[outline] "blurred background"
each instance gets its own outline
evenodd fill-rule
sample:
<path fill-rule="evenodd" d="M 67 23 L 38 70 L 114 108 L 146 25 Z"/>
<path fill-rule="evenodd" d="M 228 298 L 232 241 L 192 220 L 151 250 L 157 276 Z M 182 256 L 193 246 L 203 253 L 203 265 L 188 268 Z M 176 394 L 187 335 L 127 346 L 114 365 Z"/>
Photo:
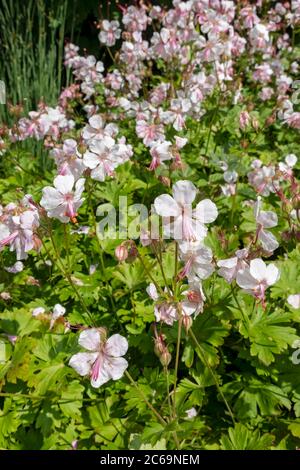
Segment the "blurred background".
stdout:
<path fill-rule="evenodd" d="M 101 48 L 99 42 L 97 24 L 101 19 L 118 19 L 120 10 L 119 5 L 124 6 L 132 4 L 137 5 L 139 1 L 129 1 L 69 0 L 1 0 L 0 5 L 0 78 L 5 84 L 7 105 L 0 104 L 0 123 L 9 123 L 11 119 L 11 108 L 8 104 L 14 105 L 22 104 L 25 112 L 35 109 L 38 102 L 42 99 L 49 105 L 55 105 L 61 87 L 67 86 L 71 78 L 69 73 L 63 68 L 63 54 L 65 41 L 73 42 L 81 47 L 81 54 L 85 48 L 87 53 L 95 55 L 107 65 L 111 64 L 106 48 Z M 161 6 L 171 4 L 171 0 L 151 2 Z"/>

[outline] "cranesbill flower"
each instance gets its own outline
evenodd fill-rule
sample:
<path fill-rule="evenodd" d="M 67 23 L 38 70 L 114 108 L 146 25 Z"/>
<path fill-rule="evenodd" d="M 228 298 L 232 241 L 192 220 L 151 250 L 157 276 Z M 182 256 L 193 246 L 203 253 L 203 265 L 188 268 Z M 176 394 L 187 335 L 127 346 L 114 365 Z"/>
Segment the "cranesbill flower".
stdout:
<path fill-rule="evenodd" d="M 265 290 L 270 286 L 276 283 L 280 276 L 278 268 L 273 264 L 266 265 L 263 260 L 257 258 L 250 262 L 250 266 L 242 270 L 238 271 L 236 280 L 238 285 L 246 292 L 252 295 L 263 302 L 264 306 Z"/>
<path fill-rule="evenodd" d="M 217 217 L 218 213 L 216 205 L 210 199 L 205 199 L 198 203 L 195 210 L 192 209 L 192 203 L 196 197 L 197 189 L 191 181 L 181 180 L 173 185 L 173 197 L 167 194 L 162 195 L 157 197 L 154 202 L 154 206 L 156 213 L 164 218 L 163 221 L 165 234 L 172 235 L 175 239 L 192 241 L 204 239 L 207 233 L 207 229 L 204 224 L 213 222 Z M 170 224 L 170 217 L 174 218 Z"/>
<path fill-rule="evenodd" d="M 275 227 L 278 223 L 278 219 L 276 213 L 269 211 L 262 211 L 260 207 L 261 207 L 261 199 L 259 196 L 254 206 L 254 213 L 257 225 L 256 237 L 260 241 L 262 246 L 266 251 L 271 252 L 278 248 L 279 244 L 274 236 L 271 232 L 265 229 Z"/>
<path fill-rule="evenodd" d="M 72 356 L 68 364 L 73 368 L 82 376 L 89 376 L 93 387 L 98 388 L 102 385 L 110 380 L 117 380 L 121 378 L 128 366 L 128 362 L 122 357 L 126 354 L 128 347 L 128 343 L 125 337 L 118 334 L 114 334 L 108 339 L 106 339 L 106 332 L 102 329 L 91 328 L 81 332 L 78 341 L 79 345 L 86 349 L 89 352 L 81 352 Z"/>
<path fill-rule="evenodd" d="M 79 207 L 80 207 L 85 199 L 81 197 L 84 189 L 85 178 L 81 178 L 75 184 L 74 175 L 58 175 L 54 180 L 54 187 L 46 186 L 48 187 L 43 188 L 43 196 L 40 203 L 43 208 L 47 210 L 47 215 L 52 218 L 56 218 L 65 224 L 70 221 L 75 221 Z"/>
<path fill-rule="evenodd" d="M 98 37 L 101 43 L 105 44 L 110 47 L 114 45 L 115 45 L 117 39 L 119 39 L 121 35 L 121 30 L 119 27 L 120 25 L 118 21 L 113 21 L 103 20 L 101 24 L 101 30 Z"/>

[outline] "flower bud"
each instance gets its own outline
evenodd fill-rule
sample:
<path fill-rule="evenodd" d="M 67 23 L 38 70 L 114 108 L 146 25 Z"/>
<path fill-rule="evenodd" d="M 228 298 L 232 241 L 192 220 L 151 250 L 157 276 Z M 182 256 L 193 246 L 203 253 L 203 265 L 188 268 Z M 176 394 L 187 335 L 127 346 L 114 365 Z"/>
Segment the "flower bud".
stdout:
<path fill-rule="evenodd" d="M 171 361 L 171 355 L 167 348 L 166 348 L 164 352 L 162 353 L 160 357 L 160 361 L 162 365 L 162 366 L 167 367 Z"/>
<path fill-rule="evenodd" d="M 193 321 L 192 317 L 187 315 L 184 315 L 182 319 L 183 325 L 186 331 L 187 333 L 188 331 L 192 325 Z"/>
<path fill-rule="evenodd" d="M 125 261 L 128 257 L 128 251 L 125 245 L 124 244 L 120 244 L 115 250 L 115 256 L 116 258 L 120 263 Z"/>

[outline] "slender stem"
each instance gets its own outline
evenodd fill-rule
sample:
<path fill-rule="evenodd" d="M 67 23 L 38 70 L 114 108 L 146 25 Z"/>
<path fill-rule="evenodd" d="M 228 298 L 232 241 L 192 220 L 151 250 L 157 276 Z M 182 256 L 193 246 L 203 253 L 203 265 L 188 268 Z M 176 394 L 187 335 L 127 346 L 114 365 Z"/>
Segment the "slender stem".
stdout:
<path fill-rule="evenodd" d="M 177 280 L 178 268 L 178 244 L 176 240 L 175 241 L 175 257 L 174 274 L 174 288 L 173 286 L 174 296 L 176 293 Z"/>
<path fill-rule="evenodd" d="M 56 257 L 56 266 L 58 267 L 62 274 L 68 281 L 70 285 L 82 306 L 84 310 L 87 314 L 88 315 L 90 320 L 95 327 L 97 325 L 96 324 L 91 313 L 87 307 L 82 297 L 74 283 L 71 276 L 65 269 L 61 260 L 60 255 L 56 246 L 51 230 L 49 230 L 49 235 Z M 49 255 L 49 253 L 44 243 L 42 242 L 45 249 L 48 255 Z"/>
<path fill-rule="evenodd" d="M 150 279 L 162 296 L 164 296 L 164 293 L 160 286 L 158 285 L 156 281 L 153 277 L 146 264 L 141 254 L 140 255 L 139 251 L 137 255 L 145 270 Z"/>
<path fill-rule="evenodd" d="M 143 391 L 139 388 L 137 384 L 129 372 L 126 369 L 125 374 L 126 376 L 139 393 L 143 400 L 146 404 L 148 407 L 157 418 L 162 425 L 167 425 L 167 423 L 148 400 L 145 395 Z"/>
<path fill-rule="evenodd" d="M 167 391 L 167 397 L 168 405 L 169 409 L 170 421 L 172 420 L 172 405 L 170 395 L 170 390 L 169 375 L 169 371 L 167 366 L 164 366 L 164 372 L 166 377 Z M 180 445 L 176 431 L 173 431 L 173 435 L 175 444 L 178 450 L 180 449 Z"/>
<path fill-rule="evenodd" d="M 243 320 L 244 325 L 247 331 L 248 331 L 248 322 L 247 318 L 244 313 L 242 308 L 234 291 L 234 289 L 231 284 L 231 291 L 234 299 L 241 313 Z"/>
<path fill-rule="evenodd" d="M 169 287 L 168 284 L 165 274 L 163 266 L 162 256 L 160 247 L 158 250 L 154 249 L 155 253 L 158 263 L 160 267 L 161 273 L 166 287 L 168 291 L 170 296 L 172 296 L 172 292 L 171 292 Z"/>
<path fill-rule="evenodd" d="M 173 396 L 173 416 L 175 419 L 176 415 L 176 393 L 177 379 L 179 363 L 180 343 L 181 342 L 182 322 L 182 316 L 180 316 L 178 323 L 178 329 L 177 342 L 176 351 L 175 368 L 174 377 Z"/>
<path fill-rule="evenodd" d="M 233 422 L 233 424 L 235 424 L 235 420 L 234 415 L 228 402 L 224 394 L 221 389 L 217 378 L 212 369 L 210 365 L 206 359 L 204 350 L 203 349 L 199 343 L 191 328 L 190 328 L 188 332 L 188 333 L 193 340 L 195 344 L 199 350 L 201 359 L 202 359 L 206 366 L 209 370 L 211 374 L 216 385 L 217 389 L 221 396 Z"/>
<path fill-rule="evenodd" d="M 170 391 L 169 374 L 168 367 L 166 366 L 164 366 L 164 372 L 166 377 L 167 391 L 167 397 L 169 410 L 170 418 L 172 417 L 172 406 L 170 396 Z"/>

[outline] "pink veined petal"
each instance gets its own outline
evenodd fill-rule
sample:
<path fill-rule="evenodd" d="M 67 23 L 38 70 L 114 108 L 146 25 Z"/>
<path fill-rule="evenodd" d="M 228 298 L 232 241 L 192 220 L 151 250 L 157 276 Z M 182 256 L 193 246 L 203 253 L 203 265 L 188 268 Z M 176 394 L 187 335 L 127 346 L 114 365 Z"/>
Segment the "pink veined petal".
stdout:
<path fill-rule="evenodd" d="M 89 123 L 92 128 L 97 129 L 102 129 L 104 124 L 103 121 L 102 117 L 99 115 L 94 115 L 89 119 Z"/>
<path fill-rule="evenodd" d="M 191 205 L 194 200 L 196 196 L 197 190 L 193 183 L 189 181 L 185 180 L 181 180 L 177 182 L 176 182 L 173 187 L 173 196 L 176 202 L 182 206 L 187 205 Z"/>
<path fill-rule="evenodd" d="M 41 206 L 43 207 L 48 211 L 54 209 L 63 203 L 64 199 L 60 192 L 56 189 L 52 187 L 46 187 L 44 188 L 43 189 L 43 196 L 40 202 Z"/>
<path fill-rule="evenodd" d="M 184 301 L 182 302 L 181 303 L 182 311 L 183 315 L 185 315 L 190 316 L 196 312 L 198 305 L 197 307 L 197 303 L 188 301 Z"/>
<path fill-rule="evenodd" d="M 152 300 L 158 300 L 159 296 L 155 285 L 152 283 L 150 283 L 148 287 L 147 286 L 146 291 L 149 296 Z"/>
<path fill-rule="evenodd" d="M 105 345 L 105 354 L 106 354 L 113 357 L 117 357 L 125 355 L 128 349 L 128 343 L 125 337 L 122 336 L 118 334 L 113 334 L 107 341 Z"/>
<path fill-rule="evenodd" d="M 158 215 L 166 217 L 175 217 L 180 215 L 181 214 L 181 210 L 177 203 L 176 202 L 171 196 L 167 194 L 162 194 L 164 195 L 159 196 L 155 199 L 154 204 L 155 210 Z"/>
<path fill-rule="evenodd" d="M 278 248 L 279 246 L 279 244 L 277 240 L 273 234 L 271 232 L 263 230 L 260 230 L 258 235 L 258 239 L 259 239 L 261 243 L 263 248 L 267 251 L 271 252 Z"/>
<path fill-rule="evenodd" d="M 213 265 L 211 264 L 201 264 L 195 263 L 194 270 L 198 277 L 202 280 L 206 279 L 213 273 L 214 269 Z"/>
<path fill-rule="evenodd" d="M 110 377 L 114 380 L 116 380 L 120 379 L 123 375 L 128 366 L 128 364 L 127 360 L 122 357 L 109 357 L 107 361 L 107 364 L 109 368 L 109 373 Z M 106 363 L 106 358 L 105 361 Z"/>
<path fill-rule="evenodd" d="M 101 340 L 100 338 L 100 334 L 98 330 L 94 328 L 90 328 L 92 329 L 87 329 L 83 331 L 80 333 L 78 343 L 84 348 L 90 351 L 99 351 L 100 347 Z"/>
<path fill-rule="evenodd" d="M 72 175 L 58 175 L 54 180 L 54 186 L 60 193 L 65 194 L 71 193 L 74 185 L 74 176 Z"/>
<path fill-rule="evenodd" d="M 261 211 L 257 217 L 256 219 L 257 223 L 262 225 L 265 228 L 270 228 L 275 227 L 278 223 L 278 219 L 277 214 L 271 211 Z"/>
<path fill-rule="evenodd" d="M 272 263 L 268 265 L 266 271 L 266 279 L 267 283 L 269 286 L 275 284 L 279 278 L 280 276 L 280 274 L 278 268 Z"/>
<path fill-rule="evenodd" d="M 258 280 L 259 281 L 263 281 L 266 277 L 267 267 L 263 260 L 257 258 L 253 260 L 251 260 L 250 265 L 250 273 L 254 279 Z"/>
<path fill-rule="evenodd" d="M 79 200 L 81 196 L 83 191 L 84 191 L 85 180 L 84 178 L 80 178 L 76 183 L 75 186 L 75 190 L 74 201 L 78 201 Z"/>
<path fill-rule="evenodd" d="M 257 285 L 257 281 L 251 275 L 249 269 L 244 269 L 246 270 L 239 270 L 237 274 L 236 281 L 239 286 L 244 289 L 252 289 L 256 287 Z"/>
<path fill-rule="evenodd" d="M 99 163 L 100 163 L 99 158 L 99 156 L 94 153 L 90 152 L 91 151 L 86 151 L 83 157 L 83 162 L 86 167 L 92 169 L 96 168 Z"/>
<path fill-rule="evenodd" d="M 79 375 L 84 376 L 89 375 L 92 367 L 97 358 L 98 354 L 97 352 L 89 353 L 84 352 L 86 353 L 78 353 L 74 355 L 70 358 L 69 364 Z"/>
<path fill-rule="evenodd" d="M 208 199 L 203 200 L 197 204 L 195 212 L 195 217 L 202 223 L 209 223 L 214 222 L 218 215 L 218 211 L 216 206 L 212 201 Z"/>
<path fill-rule="evenodd" d="M 220 260 L 217 262 L 217 266 L 221 268 L 223 267 L 229 269 L 236 267 L 238 260 L 238 258 L 237 257 L 233 257 L 225 260 Z"/>

